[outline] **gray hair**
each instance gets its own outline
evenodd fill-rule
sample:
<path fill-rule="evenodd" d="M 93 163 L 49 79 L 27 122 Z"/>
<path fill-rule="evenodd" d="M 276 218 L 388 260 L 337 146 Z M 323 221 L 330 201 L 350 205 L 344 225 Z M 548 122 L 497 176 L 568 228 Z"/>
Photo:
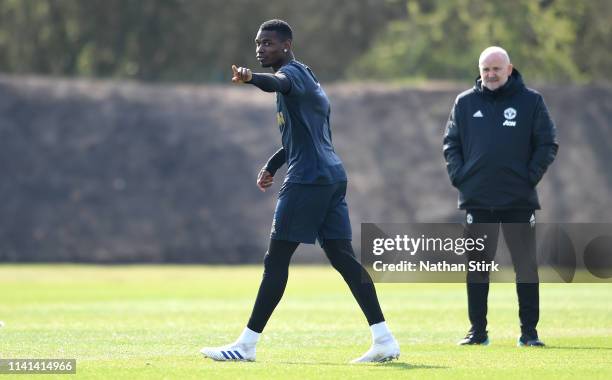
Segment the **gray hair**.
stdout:
<path fill-rule="evenodd" d="M 489 56 L 493 54 L 500 54 L 506 59 L 508 63 L 511 63 L 510 58 L 506 50 L 498 46 L 490 46 L 483 50 L 479 57 L 479 65 L 485 59 Z"/>

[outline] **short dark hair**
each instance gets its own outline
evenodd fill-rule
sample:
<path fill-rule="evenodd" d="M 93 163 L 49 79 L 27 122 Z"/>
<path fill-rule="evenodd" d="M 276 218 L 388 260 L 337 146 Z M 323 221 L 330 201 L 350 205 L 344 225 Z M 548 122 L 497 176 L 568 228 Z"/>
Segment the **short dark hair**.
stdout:
<path fill-rule="evenodd" d="M 275 19 L 265 21 L 265 22 L 261 24 L 260 29 L 262 31 L 275 31 L 280 37 L 284 41 L 288 39 L 293 39 L 292 30 L 289 24 L 283 20 Z"/>

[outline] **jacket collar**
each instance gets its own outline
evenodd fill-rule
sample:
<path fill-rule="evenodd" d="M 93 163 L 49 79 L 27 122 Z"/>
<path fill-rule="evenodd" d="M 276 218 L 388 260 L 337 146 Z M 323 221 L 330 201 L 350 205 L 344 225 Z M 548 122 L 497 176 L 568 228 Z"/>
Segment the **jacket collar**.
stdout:
<path fill-rule="evenodd" d="M 482 85 L 482 80 L 480 76 L 476 77 L 474 89 L 476 93 L 480 93 L 486 96 L 489 96 L 494 98 L 510 96 L 525 87 L 522 77 L 518 70 L 514 68 L 506 83 L 501 87 L 493 91 L 490 90 Z"/>

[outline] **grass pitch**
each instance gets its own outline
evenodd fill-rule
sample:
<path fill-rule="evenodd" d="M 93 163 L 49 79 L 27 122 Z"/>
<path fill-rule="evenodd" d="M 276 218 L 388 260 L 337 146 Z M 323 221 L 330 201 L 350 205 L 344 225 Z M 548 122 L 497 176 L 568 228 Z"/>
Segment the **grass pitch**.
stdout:
<path fill-rule="evenodd" d="M 130 266 L 2 265 L 0 269 L 0 318 L 6 325 L 0 329 L 0 358 L 77 358 L 77 378 L 122 379 L 236 379 L 339 378 L 517 379 L 612 379 L 612 284 L 542 284 L 541 289 L 541 314 L 539 333 L 549 347 L 541 349 L 515 347 L 519 332 L 515 289 L 512 284 L 492 284 L 489 302 L 489 328 L 492 345 L 485 347 L 458 347 L 454 344 L 467 331 L 466 296 L 463 284 L 377 284 L 378 294 L 389 325 L 401 344 L 402 354 L 399 361 L 384 364 L 348 365 L 348 361 L 362 354 L 370 345 L 370 333 L 364 318 L 341 278 L 331 267 L 292 266 L 286 293 L 262 336 L 255 363 L 222 363 L 203 358 L 198 351 L 202 346 L 227 344 L 235 339 L 246 323 L 258 288 L 262 270 L 260 266 L 225 267 L 193 266 Z"/>

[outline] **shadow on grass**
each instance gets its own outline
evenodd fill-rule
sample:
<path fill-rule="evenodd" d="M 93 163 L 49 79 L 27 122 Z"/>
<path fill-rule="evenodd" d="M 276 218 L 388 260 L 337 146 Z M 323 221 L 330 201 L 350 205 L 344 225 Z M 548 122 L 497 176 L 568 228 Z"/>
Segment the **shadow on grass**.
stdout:
<path fill-rule="evenodd" d="M 612 347 L 604 347 L 584 346 L 547 346 L 543 348 L 546 350 L 554 349 L 552 350 L 565 350 L 563 349 L 572 350 L 612 350 Z"/>
<path fill-rule="evenodd" d="M 408 370 L 417 369 L 447 369 L 451 367 L 437 366 L 416 364 L 412 364 L 403 362 L 372 363 L 368 363 L 354 364 L 349 363 L 315 362 L 280 362 L 279 364 L 295 365 L 316 366 L 326 365 L 329 366 L 343 366 L 359 368 L 359 367 L 372 368 L 388 368 Z"/>
<path fill-rule="evenodd" d="M 402 362 L 391 362 L 389 363 L 380 363 L 379 365 L 382 367 L 388 367 L 400 369 L 407 369 L 405 370 L 414 369 L 447 369 L 451 367 L 442 366 L 438 366 L 421 364 L 413 364 Z"/>

